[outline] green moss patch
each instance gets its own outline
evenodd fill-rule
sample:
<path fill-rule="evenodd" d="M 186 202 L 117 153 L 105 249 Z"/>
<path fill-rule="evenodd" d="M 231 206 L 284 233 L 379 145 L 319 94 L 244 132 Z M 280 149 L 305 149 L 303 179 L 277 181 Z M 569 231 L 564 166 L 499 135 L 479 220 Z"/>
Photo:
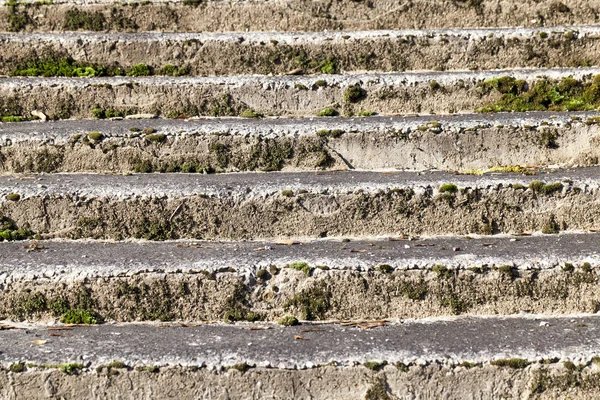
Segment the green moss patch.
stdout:
<path fill-rule="evenodd" d="M 583 111 L 597 109 L 600 105 L 600 74 L 588 81 L 584 81 L 571 78 L 565 78 L 558 80 L 553 80 L 545 78 L 537 81 L 531 85 L 522 80 L 507 76 L 484 81 L 478 85 L 487 93 L 494 91 L 500 92 L 502 96 L 500 100 L 478 109 L 477 112 L 508 112 L 513 111 L 517 112 L 534 111 Z"/>

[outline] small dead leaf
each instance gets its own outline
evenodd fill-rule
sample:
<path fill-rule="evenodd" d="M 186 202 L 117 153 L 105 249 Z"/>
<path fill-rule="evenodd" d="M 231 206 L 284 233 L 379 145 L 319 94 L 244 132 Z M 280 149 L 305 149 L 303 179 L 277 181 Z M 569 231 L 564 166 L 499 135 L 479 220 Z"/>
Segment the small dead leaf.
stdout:
<path fill-rule="evenodd" d="M 1 324 L 0 325 L 0 330 L 8 330 L 13 329 L 17 329 L 19 328 L 11 325 Z"/>
<path fill-rule="evenodd" d="M 366 253 L 367 251 L 368 250 L 352 249 L 348 251 L 351 253 Z"/>
<path fill-rule="evenodd" d="M 267 248 L 263 246 L 263 247 L 254 248 L 251 250 L 256 251 L 265 251 L 266 249 Z"/>
<path fill-rule="evenodd" d="M 33 241 L 32 243 L 26 246 L 23 247 L 28 250 L 26 251 L 28 252 L 42 252 L 45 248 L 44 246 L 39 244 L 38 241 Z"/>
<path fill-rule="evenodd" d="M 312 332 L 317 332 L 321 331 L 317 328 L 313 328 L 309 329 L 301 329 L 300 331 L 301 333 Z"/>
<path fill-rule="evenodd" d="M 482 243 L 481 246 L 486 247 L 492 246 L 494 244 L 490 243 Z"/>
<path fill-rule="evenodd" d="M 51 331 L 57 331 L 68 330 L 72 330 L 72 328 L 70 327 L 64 326 L 66 327 L 49 327 L 48 330 Z"/>
<path fill-rule="evenodd" d="M 195 327 L 201 325 L 198 323 L 179 323 L 178 325 L 182 327 Z"/>
<path fill-rule="evenodd" d="M 303 73 L 303 69 L 301 68 L 297 68 L 287 72 L 286 75 L 302 75 Z"/>
<path fill-rule="evenodd" d="M 308 340 L 303 337 L 299 335 L 295 335 L 294 338 L 296 340 Z"/>
<path fill-rule="evenodd" d="M 301 242 L 293 240 L 284 240 L 274 243 L 277 245 L 295 245 L 302 244 Z"/>
<path fill-rule="evenodd" d="M 51 332 L 47 335 L 51 336 L 60 337 L 70 337 L 73 335 L 68 334 L 64 334 Z"/>
<path fill-rule="evenodd" d="M 36 339 L 38 340 L 33 340 L 32 343 L 38 345 L 42 345 L 48 342 L 46 341 L 48 340 Z"/>

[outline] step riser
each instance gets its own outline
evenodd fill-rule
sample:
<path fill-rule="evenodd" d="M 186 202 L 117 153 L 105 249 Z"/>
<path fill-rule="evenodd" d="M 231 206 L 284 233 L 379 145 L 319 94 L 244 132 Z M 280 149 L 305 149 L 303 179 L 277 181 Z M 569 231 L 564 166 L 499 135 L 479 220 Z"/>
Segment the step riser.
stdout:
<path fill-rule="evenodd" d="M 284 315 L 292 314 L 304 320 L 425 318 L 456 315 L 517 314 L 521 312 L 558 314 L 598 312 L 600 280 L 596 268 L 584 271 L 579 266 L 568 272 L 561 267 L 537 271 L 509 269 L 481 271 L 480 262 L 464 263 L 473 270 L 434 272 L 430 269 L 399 271 L 391 273 L 330 270 L 315 270 L 310 278 L 301 272 L 286 268 L 264 280 L 238 273 L 137 273 L 132 277 L 126 272 L 94 277 L 91 272 L 85 278 L 59 274 L 32 280 L 25 277 L 4 279 L 0 296 L 0 319 L 36 321 L 59 319 L 69 310 L 88 310 L 104 320 L 124 321 L 252 321 L 256 319 L 276 321 Z"/>
<path fill-rule="evenodd" d="M 303 125 L 301 120 L 279 127 L 263 120 L 250 125 L 234 120 L 213 123 L 162 121 L 156 120 L 111 122 L 99 125 L 89 124 L 89 128 L 101 133 L 105 137 L 99 144 L 89 140 L 83 124 L 69 128 L 69 122 L 61 126 L 32 124 L 21 132 L 18 125 L 10 125 L 0 131 L 4 138 L 0 143 L 0 172 L 80 172 L 84 171 L 141 172 L 186 172 L 186 165 L 201 166 L 215 172 L 276 170 L 295 171 L 348 168 L 368 170 L 385 169 L 422 170 L 432 168 L 447 170 L 484 170 L 496 166 L 524 165 L 543 167 L 550 165 L 585 166 L 598 165 L 600 150 L 596 143 L 599 133 L 596 123 L 588 122 L 589 114 L 580 114 L 581 121 L 548 118 L 545 123 L 554 125 L 540 125 L 544 119 L 520 120 L 498 120 L 496 127 L 484 120 L 461 121 L 455 118 L 392 120 L 387 119 L 323 121 L 308 121 Z M 157 133 L 132 138 L 129 128 L 154 129 Z M 336 130 L 345 132 L 338 137 L 320 137 L 317 132 Z M 36 135 L 31 129 L 42 130 L 46 125 L 53 130 Z M 162 141 L 158 142 L 150 140 L 157 137 Z"/>
<path fill-rule="evenodd" d="M 556 34 L 547 28 L 548 38 L 541 38 L 538 30 L 506 31 L 488 31 L 494 37 L 487 37 L 487 31 L 463 31 L 464 36 L 442 31 L 432 32 L 431 37 L 416 35 L 417 31 L 375 32 L 371 33 L 347 32 L 350 38 L 346 40 L 341 37 L 345 33 L 309 34 L 262 34 L 240 33 L 219 36 L 196 34 L 141 35 L 124 37 L 107 35 L 26 35 L 1 35 L 0 41 L 3 51 L 0 57 L 0 73 L 8 74 L 31 56 L 69 56 L 78 61 L 108 66 L 114 63 L 127 68 L 143 62 L 158 70 L 168 64 L 180 66 L 188 64 L 192 75 L 279 74 L 302 68 L 307 72 L 332 71 L 382 71 L 515 68 L 522 67 L 574 67 L 600 64 L 600 37 L 596 28 L 582 29 L 579 35 L 558 28 Z M 278 40 L 278 45 L 273 44 L 270 40 Z"/>
<path fill-rule="evenodd" d="M 297 398 L 326 399 L 336 398 L 354 400 L 392 398 L 379 396 L 389 393 L 405 398 L 417 397 L 422 399 L 451 398 L 528 398 L 532 392 L 532 385 L 549 399 L 561 393 L 573 399 L 594 398 L 597 394 L 594 383 L 598 375 L 567 371 L 561 366 L 544 366 L 545 373 L 531 369 L 519 370 L 489 366 L 466 369 L 461 367 L 456 369 L 433 365 L 426 367 L 412 367 L 408 373 L 392 367 L 386 367 L 384 372 L 376 373 L 361 367 L 338 368 L 328 367 L 296 371 L 286 371 L 274 369 L 253 369 L 242 374 L 237 371 L 218 374 L 212 371 L 183 368 L 166 368 L 157 373 L 120 370 L 112 369 L 112 374 L 102 373 L 85 373 L 78 375 L 71 375 L 58 371 L 37 371 L 18 374 L 0 372 L 0 395 L 3 399 L 14 400 L 25 398 L 33 400 L 46 399 L 48 392 L 56 396 L 93 399 L 108 398 L 134 399 L 145 398 L 167 398 L 175 396 L 179 399 L 218 398 L 237 399 L 247 399 L 250 394 L 256 398 L 285 399 Z M 99 398 L 92 393 L 103 393 Z"/>
<path fill-rule="evenodd" d="M 472 112 L 501 100 L 504 94 L 489 86 L 498 79 L 512 78 L 526 81 L 528 90 L 535 87 L 540 75 L 548 75 L 551 83 L 558 85 L 566 77 L 575 77 L 580 83 L 580 88 L 590 88 L 594 83 L 592 75 L 600 74 L 600 69 L 594 69 L 526 70 L 414 74 L 410 73 L 400 74 L 323 75 L 309 78 L 269 77 L 195 78 L 97 78 L 92 80 L 76 78 L 32 79 L 20 78 L 0 79 L 1 115 L 19 115 L 29 119 L 33 110 L 42 111 L 51 119 L 104 117 L 97 110 L 110 111 L 123 115 L 150 113 L 166 117 L 185 116 L 238 116 L 249 109 L 267 116 L 314 116 L 327 107 L 334 108 L 340 115 L 357 115 L 365 111 L 383 114 L 412 113 L 459 113 Z"/>
<path fill-rule="evenodd" d="M 49 191 L 41 195 L 32 195 L 21 187 L 8 185 L 1 189 L 3 201 L 0 205 L 0 214 L 13 220 L 20 227 L 28 227 L 35 233 L 52 237 L 75 238 L 132 238 L 163 239 L 178 238 L 211 239 L 253 239 L 280 237 L 317 237 L 321 236 L 419 234 L 517 233 L 546 230 L 577 230 L 600 229 L 600 209 L 594 206 L 599 200 L 600 193 L 595 185 L 578 187 L 565 184 L 548 194 L 538 193 L 522 188 L 511 188 L 508 180 L 502 188 L 493 187 L 461 190 L 457 193 L 435 193 L 432 188 L 416 185 L 395 190 L 372 192 L 350 189 L 346 192 L 323 194 L 307 186 L 308 193 L 300 193 L 298 188 L 291 193 L 282 193 L 286 186 L 269 194 L 258 195 L 235 190 L 229 194 L 211 195 L 213 189 L 208 186 L 204 195 L 199 187 L 194 194 L 181 196 L 160 194 L 158 186 L 153 195 L 143 191 L 138 199 L 126 186 L 120 194 L 107 192 L 103 195 L 92 195 L 68 186 L 60 193 Z M 6 196 L 14 191 L 23 197 L 17 202 L 6 200 Z M 70 191 L 77 191 L 76 195 L 66 194 Z"/>
<path fill-rule="evenodd" d="M 369 2 L 338 2 L 332 3 L 324 1 L 300 2 L 281 1 L 277 2 L 208 2 L 198 7 L 185 6 L 181 4 L 162 4 L 133 6 L 109 4 L 90 4 L 86 5 L 56 4 L 45 6 L 0 7 L 0 31 L 44 32 L 69 30 L 148 31 L 208 32 L 213 31 L 297 31 L 395 29 L 419 29 L 494 26 L 550 26 L 576 24 L 593 24 L 597 22 L 597 1 L 570 0 L 567 7 L 557 7 L 556 2 L 549 0 L 538 2 L 530 0 L 510 4 L 497 0 L 484 2 L 478 6 L 470 6 L 459 2 L 422 0 L 399 6 L 397 2 L 389 0 L 376 0 Z M 74 18 L 66 13 L 80 11 L 77 16 L 90 19 L 88 23 L 76 23 Z M 10 25 L 10 15 L 25 16 L 24 22 Z M 95 13 L 101 13 L 104 18 L 98 17 Z"/>

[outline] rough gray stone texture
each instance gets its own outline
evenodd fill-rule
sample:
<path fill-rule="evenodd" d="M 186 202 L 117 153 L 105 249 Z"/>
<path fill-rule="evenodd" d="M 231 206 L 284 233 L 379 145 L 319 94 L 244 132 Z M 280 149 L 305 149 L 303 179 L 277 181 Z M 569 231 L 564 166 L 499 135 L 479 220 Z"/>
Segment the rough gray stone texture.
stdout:
<path fill-rule="evenodd" d="M 598 141 L 597 113 L 533 113 L 479 114 L 448 116 L 402 117 L 270 119 L 259 120 L 230 118 L 178 120 L 65 121 L 44 123 L 37 122 L 0 124 L 0 172 L 134 172 L 145 166 L 147 172 L 164 170 L 189 163 L 206 167 L 218 172 L 278 169 L 285 171 L 302 171 L 320 169 L 346 169 L 369 170 L 394 169 L 413 170 L 436 169 L 459 171 L 516 165 L 536 167 L 560 166 L 565 167 L 597 165 L 600 155 Z M 102 133 L 104 139 L 98 143 L 90 143 L 86 136 L 93 131 Z M 337 137 L 321 137 L 317 132 L 343 132 Z M 150 128 L 156 132 L 151 135 L 130 132 L 132 128 L 139 131 Z M 165 135 L 161 142 L 152 141 L 156 134 Z M 277 151 L 281 152 L 277 159 L 270 157 Z"/>
<path fill-rule="evenodd" d="M 443 172 L 368 172 L 274 173 L 270 174 L 252 173 L 207 175 L 197 174 L 145 174 L 128 176 L 77 174 L 65 174 L 26 176 L 0 175 L 0 214 L 13 220 L 16 225 L 50 237 L 86 238 L 209 239 L 255 239 L 279 237 L 358 236 L 413 234 L 519 233 L 535 231 L 582 230 L 599 229 L 596 204 L 598 194 L 597 167 L 581 169 L 539 171 L 538 175 L 491 174 L 483 176 L 459 175 Z M 21 195 L 20 201 L 11 201 L 6 198 L 11 192 Z M 526 188 L 532 181 L 544 181 L 531 188 Z"/>
<path fill-rule="evenodd" d="M 543 28 L 500 28 L 449 30 L 354 31 L 285 33 L 252 32 L 240 33 L 146 33 L 124 34 L 69 33 L 53 34 L 0 34 L 0 41 L 3 51 L 0 55 L 0 73 L 9 73 L 16 67 L 32 57 L 54 57 L 67 56 L 81 62 L 129 67 L 143 62 L 158 70 L 166 64 L 182 66 L 188 63 L 191 75 L 280 74 L 288 73 L 299 68 L 306 73 L 344 71 L 384 71 L 470 69 L 492 69 L 530 67 L 580 67 L 600 64 L 598 35 L 600 28 L 591 26 Z M 547 36 L 541 37 L 540 32 L 545 32 Z"/>
<path fill-rule="evenodd" d="M 50 78 L 12 78 L 0 79 L 0 93 L 5 114 L 21 115 L 30 119 L 33 110 L 43 111 L 50 119 L 92 118 L 94 109 L 115 110 L 124 114 L 149 113 L 164 116 L 237 116 L 249 108 L 266 116 L 315 116 L 326 107 L 334 108 L 342 115 L 355 115 L 367 111 L 381 114 L 432 113 L 470 113 L 495 102 L 503 96 L 499 91 L 486 89 L 479 84 L 486 80 L 506 76 L 525 80 L 531 85 L 542 78 L 557 79 L 572 77 L 586 83 L 600 73 L 599 68 L 549 68 L 482 71 L 381 73 L 365 73 L 338 75 L 288 76 L 181 77 Z M 348 101 L 346 91 L 358 84 L 365 92 L 358 100 Z"/>
<path fill-rule="evenodd" d="M 600 322 L 597 316 L 574 316 L 550 317 L 539 314 L 507 317 L 470 317 L 409 321 L 368 329 L 334 324 L 304 324 L 294 327 L 283 327 L 270 324 L 203 325 L 193 326 L 134 324 L 87 326 L 76 326 L 66 331 L 53 331 L 69 335 L 55 336 L 42 325 L 0 331 L 0 358 L 5 366 L 18 361 L 30 362 L 36 364 L 60 364 L 74 361 L 93 367 L 117 360 L 130 365 L 171 365 L 221 367 L 245 362 L 251 365 L 288 369 L 304 368 L 336 362 L 346 366 L 369 361 L 381 361 L 425 364 L 436 361 L 459 365 L 462 361 L 479 362 L 519 357 L 532 361 L 553 358 L 585 362 L 598 353 L 597 344 L 600 339 Z M 31 344 L 35 340 L 46 340 L 42 345 Z M 294 339 L 295 334 L 302 336 L 305 340 Z"/>

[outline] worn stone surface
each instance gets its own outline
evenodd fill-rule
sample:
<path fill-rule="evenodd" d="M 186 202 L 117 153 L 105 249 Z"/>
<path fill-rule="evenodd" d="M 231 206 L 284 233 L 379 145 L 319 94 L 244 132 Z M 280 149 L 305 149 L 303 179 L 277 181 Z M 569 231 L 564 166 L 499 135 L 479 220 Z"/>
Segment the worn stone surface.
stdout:
<path fill-rule="evenodd" d="M 550 26 L 576 24 L 595 24 L 598 19 L 598 4 L 596 0 L 589 1 L 571 0 L 561 3 L 549 0 L 539 1 L 515 1 L 497 0 L 473 3 L 447 1 L 419 0 L 400 4 L 392 0 L 375 0 L 366 2 L 332 2 L 323 0 L 307 2 L 289 1 L 204 1 L 197 7 L 186 6 L 174 1 L 165 2 L 152 0 L 146 4 L 133 3 L 129 7 L 126 2 L 115 5 L 112 1 L 55 1 L 49 6 L 36 6 L 33 1 L 25 1 L 20 3 L 34 3 L 33 7 L 17 7 L 15 12 L 28 18 L 23 28 L 27 32 L 61 31 L 66 29 L 67 12 L 71 10 L 92 14 L 101 13 L 105 20 L 100 26 L 103 30 L 118 31 L 176 31 L 187 32 L 222 31 L 290 31 L 354 29 L 419 29 L 494 26 Z M 7 8 L 0 8 L 0 30 L 7 31 L 11 29 L 8 19 L 11 11 Z"/>
<path fill-rule="evenodd" d="M 49 320 L 62 317 L 69 309 L 90 311 L 107 320 L 127 321 L 138 320 L 276 320 L 287 313 L 309 320 L 336 319 L 418 318 L 458 314 L 513 314 L 525 311 L 539 313 L 557 314 L 599 311 L 598 270 L 598 235 L 593 234 L 509 238 L 489 237 L 477 239 L 446 238 L 396 241 L 322 241 L 292 245 L 263 242 L 234 243 L 189 242 L 139 243 L 117 243 L 57 241 L 8 243 L 0 244 L 3 256 L 0 266 L 0 317 L 22 320 Z M 288 265 L 298 263 L 305 271 L 294 270 Z"/>
<path fill-rule="evenodd" d="M 157 240 L 180 238 L 205 239 L 252 239 L 285 237 L 366 236 L 404 234 L 518 233 L 535 231 L 584 230 L 599 229 L 599 211 L 596 207 L 598 192 L 597 167 L 583 169 L 552 170 L 532 175 L 491 174 L 484 177 L 437 172 L 350 172 L 261 174 L 251 173 L 206 175 L 198 174 L 138 174 L 129 176 L 73 174 L 27 176 L 11 175 L 0 176 L 0 214 L 13 220 L 15 224 L 47 237 L 80 238 L 143 238 Z M 20 194 L 20 201 L 7 200 L 10 193 Z M 540 181 L 531 188 L 526 188 L 532 181 Z"/>
<path fill-rule="evenodd" d="M 508 76 L 525 80 L 531 86 L 543 76 L 553 79 L 573 77 L 587 84 L 600 72 L 598 68 L 566 69 L 526 69 L 483 71 L 382 73 L 304 76 L 169 77 L 61 78 L 12 78 L 0 79 L 0 95 L 4 98 L 0 104 L 10 113 L 30 118 L 33 111 L 41 110 L 52 119 L 92 118 L 95 110 L 113 110 L 124 115 L 146 113 L 166 117 L 223 116 L 238 116 L 249 109 L 266 116 L 315 116 L 326 107 L 333 108 L 341 115 L 357 115 L 366 111 L 385 115 L 413 113 L 471 113 L 502 98 L 501 92 L 486 89 L 481 84 L 486 80 Z M 363 95 L 355 100 L 348 100 L 345 93 L 356 85 L 361 86 Z"/>
<path fill-rule="evenodd" d="M 55 57 L 67 56 L 81 62 L 128 67 L 142 63 L 158 69 L 169 63 L 178 66 L 189 65 L 191 75 L 284 74 L 299 68 L 305 72 L 364 71 L 384 71 L 470 69 L 492 69 L 530 67 L 538 68 L 591 66 L 599 64 L 600 28 L 591 26 L 576 27 L 532 28 L 498 28 L 455 30 L 351 31 L 312 33 L 274 33 L 260 32 L 232 33 L 163 33 L 109 34 L 77 33 L 45 34 L 0 34 L 0 41 L 3 51 L 0 55 L 0 73 L 8 73 L 31 57 Z M 542 38 L 539 32 L 545 32 L 547 36 Z"/>
<path fill-rule="evenodd" d="M 589 360 L 596 352 L 598 317 L 543 318 L 537 317 L 466 319 L 403 323 L 365 330 L 333 325 L 307 325 L 287 328 L 277 327 L 267 330 L 248 330 L 247 326 L 156 327 L 144 325 L 85 327 L 74 327 L 67 331 L 49 331 L 42 327 L 1 331 L 4 366 L 20 361 L 29 363 L 24 373 L 0 371 L 2 397 L 7 399 L 61 397 L 103 398 L 116 396 L 168 398 L 248 398 L 249 393 L 257 397 L 330 399 L 334 398 L 369 399 L 416 397 L 423 398 L 457 397 L 489 398 L 504 397 L 550 399 L 567 395 L 577 399 L 593 398 L 598 392 L 598 366 Z M 502 367 L 488 364 L 492 360 L 505 360 L 509 357 L 518 357 L 519 368 Z M 401 361 L 397 365 L 377 366 L 374 371 L 355 364 L 368 361 Z M 56 369 L 67 362 L 82 364 L 69 375 Z M 244 369 L 243 362 L 251 365 L 246 371 L 220 369 L 238 363 L 237 368 Z M 313 367 L 320 362 L 335 361 L 335 366 Z"/>
<path fill-rule="evenodd" d="M 47 123 L 9 123 L 0 126 L 0 172 L 125 172 L 180 171 L 193 166 L 219 172 L 284 170 L 291 171 L 334 169 L 356 169 L 360 170 L 389 169 L 415 170 L 436 169 L 460 171 L 517 165 L 535 167 L 597 165 L 599 157 L 598 128 L 594 118 L 598 113 L 533 113 L 524 114 L 470 115 L 457 116 L 279 119 L 256 120 L 236 119 L 113 121 L 71 121 Z M 102 141 L 91 141 L 87 135 L 92 131 L 102 133 Z M 154 132 L 149 134 L 142 133 L 145 128 Z"/>

